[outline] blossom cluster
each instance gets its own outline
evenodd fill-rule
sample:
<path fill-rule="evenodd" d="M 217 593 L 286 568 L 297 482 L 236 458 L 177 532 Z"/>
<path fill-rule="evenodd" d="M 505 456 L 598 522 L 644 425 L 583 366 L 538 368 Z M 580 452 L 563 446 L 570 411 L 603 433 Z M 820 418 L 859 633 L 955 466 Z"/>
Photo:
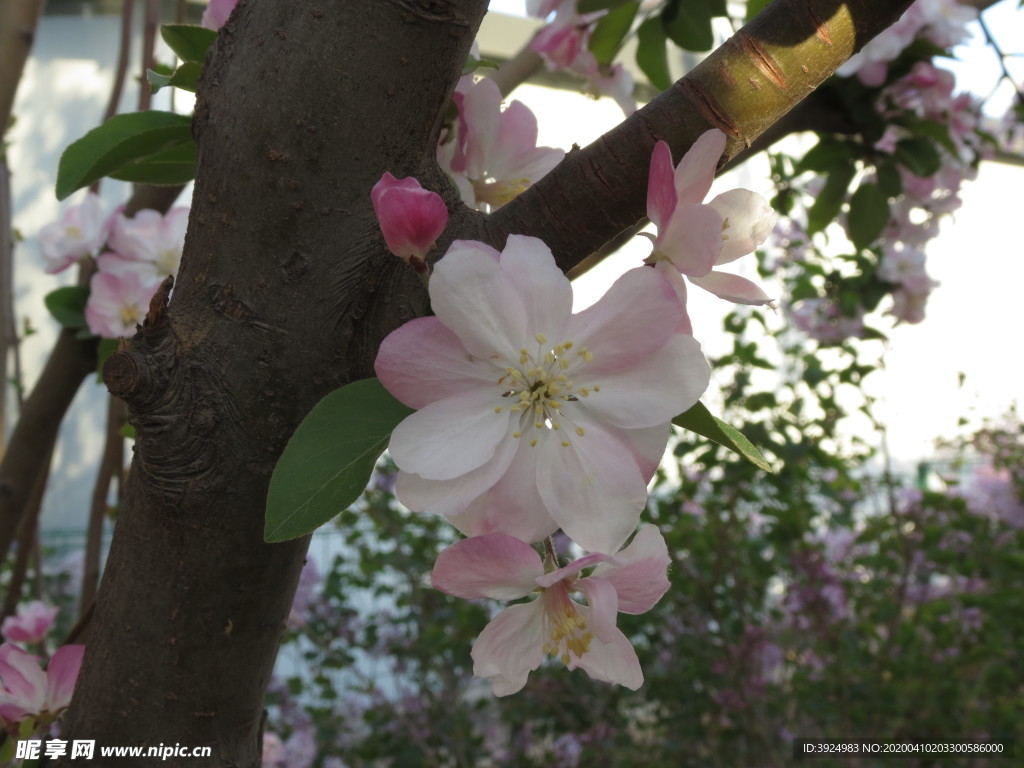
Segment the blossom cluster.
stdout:
<path fill-rule="evenodd" d="M 142 210 L 130 219 L 119 209 L 107 215 L 97 196 L 90 191 L 80 204 L 67 208 L 60 220 L 42 227 L 38 237 L 42 256 L 50 273 L 57 273 L 84 259 L 93 259 L 96 269 L 90 280 L 90 293 L 84 316 L 92 333 L 105 338 L 131 336 L 146 313 L 150 300 L 163 280 L 169 275 L 176 275 L 181 258 L 189 210 L 183 207 L 175 208 L 164 215 L 154 210 Z"/>
<path fill-rule="evenodd" d="M 551 20 L 531 41 L 531 48 L 542 56 L 550 71 L 570 71 L 587 80 L 589 91 L 596 96 L 610 95 L 627 115 L 631 114 L 637 109 L 632 94 L 634 85 L 632 76 L 621 63 L 601 64 L 588 47 L 590 37 L 598 20 L 607 14 L 606 10 L 585 14 L 579 14 L 576 0 L 527 0 L 527 12 L 534 17 Z"/>
<path fill-rule="evenodd" d="M 489 679 L 496 696 L 516 693 L 547 654 L 598 679 L 637 689 L 644 679 L 635 652 L 615 623 L 616 614 L 648 611 L 667 590 L 668 551 L 660 531 L 650 526 L 636 532 L 650 482 L 665 450 L 673 418 L 693 406 L 709 384 L 710 372 L 686 312 L 686 279 L 734 302 L 765 304 L 771 300 L 759 287 L 735 275 L 712 269 L 753 251 L 768 235 L 776 217 L 760 195 L 737 189 L 704 203 L 727 139 L 717 130 L 704 134 L 676 167 L 667 144 L 659 142 L 652 157 L 647 212 L 658 230 L 648 262 L 623 274 L 597 303 L 574 315 L 572 289 L 544 241 L 511 234 L 501 252 L 483 242 L 456 240 L 428 277 L 432 316 L 415 319 L 392 332 L 382 343 L 375 366 L 379 380 L 400 402 L 417 410 L 394 429 L 388 450 L 398 467 L 396 497 L 411 510 L 442 514 L 467 537 L 442 552 L 433 570 L 434 587 L 460 598 L 514 600 L 536 593 L 535 600 L 506 608 L 486 628 L 473 647 L 474 674 Z M 448 218 L 439 197 L 412 180 L 384 175 L 371 194 L 386 244 L 419 272 Z M 564 565 L 551 537 L 559 530 L 587 554 Z M 473 123 L 464 123 L 466 146 L 474 146 Z"/>
<path fill-rule="evenodd" d="M 864 84 L 873 87 L 882 85 L 887 77 L 889 63 L 893 61 L 917 39 L 923 39 L 944 50 L 965 41 L 968 37 L 965 26 L 979 17 L 977 9 L 954 0 L 916 0 L 897 22 L 870 41 L 856 54 L 836 71 L 840 76 L 856 75 Z"/>
<path fill-rule="evenodd" d="M 81 664 L 84 651 L 83 645 L 66 645 L 57 650 L 49 660 L 45 670 L 40 667 L 40 659 L 25 647 L 43 649 L 45 639 L 53 625 L 58 609 L 33 600 L 16 614 L 5 619 L 0 630 L 6 642 L 0 643 L 0 723 L 10 737 L 23 738 L 28 734 L 48 732 L 51 725 L 70 703 Z"/>

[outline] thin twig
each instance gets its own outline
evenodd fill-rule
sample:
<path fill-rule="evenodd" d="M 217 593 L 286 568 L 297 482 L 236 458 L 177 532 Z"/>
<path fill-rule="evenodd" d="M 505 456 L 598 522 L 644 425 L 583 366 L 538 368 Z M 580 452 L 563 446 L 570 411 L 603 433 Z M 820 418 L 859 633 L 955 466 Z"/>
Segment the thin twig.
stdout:
<path fill-rule="evenodd" d="M 123 461 L 123 437 L 120 432 L 124 422 L 124 403 L 118 398 L 111 396 L 108 399 L 108 412 L 104 451 L 94 487 L 87 531 L 86 549 L 79 609 L 81 618 L 95 598 L 99 580 L 102 549 L 103 528 L 108 506 L 107 502 L 111 482 L 116 476 L 120 490 Z"/>

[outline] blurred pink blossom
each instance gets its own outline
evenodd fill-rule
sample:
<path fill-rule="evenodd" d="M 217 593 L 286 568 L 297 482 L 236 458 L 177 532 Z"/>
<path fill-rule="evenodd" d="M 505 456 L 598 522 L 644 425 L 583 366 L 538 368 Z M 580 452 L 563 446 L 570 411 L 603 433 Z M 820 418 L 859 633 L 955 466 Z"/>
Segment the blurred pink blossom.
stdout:
<path fill-rule="evenodd" d="M 107 239 L 110 229 L 110 220 L 103 210 L 102 204 L 95 193 L 89 192 L 80 204 L 67 208 L 59 221 L 45 225 L 40 231 L 38 237 L 42 256 L 46 264 L 46 272 L 53 274 L 58 273 L 82 258 L 93 254 L 103 246 Z"/>
<path fill-rule="evenodd" d="M 17 614 L 4 619 L 0 631 L 4 638 L 9 641 L 25 644 L 32 644 L 41 643 L 46 637 L 53 624 L 59 609 L 55 606 L 48 606 L 40 601 L 32 601 L 20 609 Z"/>

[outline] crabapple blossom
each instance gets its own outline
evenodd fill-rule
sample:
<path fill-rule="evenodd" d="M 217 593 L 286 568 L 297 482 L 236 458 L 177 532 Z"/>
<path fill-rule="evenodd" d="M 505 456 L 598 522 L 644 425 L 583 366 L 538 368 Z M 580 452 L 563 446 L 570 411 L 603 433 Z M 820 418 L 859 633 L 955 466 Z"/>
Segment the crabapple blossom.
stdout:
<path fill-rule="evenodd" d="M 856 54 L 836 71 L 842 77 L 855 75 L 867 86 L 876 87 L 884 83 L 888 74 L 888 63 L 896 59 L 919 35 L 940 48 L 950 48 L 966 40 L 970 36 L 965 26 L 978 18 L 978 9 L 952 0 L 916 0 L 896 23 L 870 41 Z"/>
<path fill-rule="evenodd" d="M 46 264 L 46 271 L 51 274 L 58 273 L 82 258 L 93 254 L 102 247 L 107 239 L 110 228 L 110 220 L 103 210 L 102 204 L 95 193 L 89 191 L 82 202 L 67 209 L 59 221 L 45 225 L 40 231 L 38 237 L 42 256 Z"/>
<path fill-rule="evenodd" d="M 511 200 L 551 170 L 564 156 L 563 150 L 537 146 L 537 120 L 532 111 L 522 102 L 512 101 L 505 110 L 501 109 L 502 96 L 497 84 L 487 78 L 474 84 L 461 86 L 453 96 L 459 112 L 453 135 L 438 146 L 438 161 L 457 186 L 464 201 L 471 206 L 495 209 Z"/>
<path fill-rule="evenodd" d="M 69 705 L 80 668 L 85 647 L 81 645 L 64 645 L 51 658 L 46 672 L 41 669 L 35 657 L 13 644 L 5 643 L 0 646 L 0 719 L 9 725 L 17 723 L 30 716 L 43 723 L 50 723 Z"/>
<path fill-rule="evenodd" d="M 426 256 L 448 223 L 448 211 L 441 197 L 434 192 L 423 189 L 419 182 L 413 177 L 398 179 L 386 171 L 371 191 L 371 200 L 387 246 L 390 251 L 404 260 L 418 272 L 426 272 Z"/>
<path fill-rule="evenodd" d="M 234 8 L 237 4 L 238 0 L 209 0 L 208 6 L 204 11 L 201 20 L 201 25 L 209 29 L 217 30 L 225 24 Z"/>
<path fill-rule="evenodd" d="M 105 338 L 115 338 L 132 336 L 145 315 L 151 299 L 159 286 L 159 281 L 147 279 L 134 269 L 125 269 L 121 274 L 99 271 L 92 276 L 90 283 L 90 296 L 85 311 L 86 320 L 92 333 Z"/>
<path fill-rule="evenodd" d="M 677 166 L 673 167 L 671 151 L 665 142 L 659 140 L 652 154 L 648 188 L 647 210 L 649 219 L 658 229 L 650 262 L 669 262 L 691 282 L 729 301 L 748 304 L 769 304 L 771 299 L 754 283 L 737 275 L 715 271 L 713 267 L 731 262 L 753 251 L 771 234 L 777 216 L 763 197 L 749 190 L 737 189 L 725 192 L 706 204 L 702 202 L 710 189 L 718 161 L 724 151 L 726 136 L 715 128 L 704 133 L 684 156 Z M 665 269 L 666 277 L 672 270 Z"/>
<path fill-rule="evenodd" d="M 474 676 L 490 679 L 495 696 L 506 696 L 524 688 L 530 672 L 539 666 L 545 654 L 558 658 L 570 669 L 580 667 L 596 680 L 615 683 L 636 691 L 643 683 L 643 674 L 631 643 L 616 626 L 616 613 L 641 614 L 651 609 L 668 589 L 667 568 L 670 562 L 665 541 L 656 526 L 645 526 L 618 555 L 589 554 L 556 571 L 550 558 L 546 566 L 532 546 L 514 537 L 496 533 L 461 540 L 440 553 L 431 576 L 434 587 L 455 597 L 513 600 L 538 592 L 534 601 L 509 606 L 487 625 L 473 646 Z M 571 598 L 577 592 L 586 597 L 586 606 Z M 588 576 L 582 571 L 593 567 Z"/>
<path fill-rule="evenodd" d="M 860 337 L 864 331 L 863 315 L 864 311 L 862 307 L 857 307 L 856 312 L 853 316 L 843 315 L 838 305 L 825 296 L 800 300 L 790 307 L 788 313 L 795 327 L 824 344 L 836 344 L 852 337 Z"/>
<path fill-rule="evenodd" d="M 0 629 L 0 634 L 9 641 L 25 644 L 33 644 L 42 642 L 46 637 L 53 624 L 59 609 L 55 606 L 48 606 L 42 602 L 37 600 L 26 605 L 15 615 L 5 618 Z"/>
<path fill-rule="evenodd" d="M 498 532 L 537 542 L 560 528 L 588 551 L 615 551 L 635 527 L 647 496 L 646 485 L 660 461 L 668 437 L 670 420 L 693 405 L 709 383 L 710 369 L 693 337 L 675 332 L 685 311 L 672 287 L 655 270 L 643 267 L 626 272 L 596 304 L 573 316 L 571 287 L 542 240 L 513 234 L 502 253 L 480 242 L 456 241 L 436 267 L 428 288 L 435 317 L 417 318 L 386 337 L 376 360 L 376 372 L 383 385 L 403 403 L 419 410 L 400 423 L 391 436 L 390 452 L 400 470 L 395 488 L 399 499 L 413 510 L 445 514 L 467 536 Z"/>
<path fill-rule="evenodd" d="M 134 217 L 129 218 L 120 213 L 115 216 L 109 242 L 110 249 L 123 259 L 143 263 L 150 271 L 154 279 L 158 281 L 169 275 L 176 275 L 180 264 L 188 221 L 189 211 L 188 207 L 175 207 L 164 215 L 157 211 L 148 209 L 138 211 Z"/>

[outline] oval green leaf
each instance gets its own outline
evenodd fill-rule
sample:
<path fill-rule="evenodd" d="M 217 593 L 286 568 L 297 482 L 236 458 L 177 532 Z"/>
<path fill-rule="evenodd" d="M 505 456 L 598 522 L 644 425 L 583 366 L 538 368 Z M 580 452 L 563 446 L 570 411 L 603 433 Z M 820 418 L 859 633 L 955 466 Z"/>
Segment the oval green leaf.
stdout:
<path fill-rule="evenodd" d="M 888 198 L 879 185 L 872 183 L 863 183 L 851 197 L 847 221 L 850 239 L 858 249 L 869 248 L 880 236 L 889 219 L 889 205 Z"/>
<path fill-rule="evenodd" d="M 84 312 L 90 293 L 89 286 L 65 286 L 52 291 L 44 297 L 44 303 L 50 313 L 63 327 L 72 329 L 85 328 L 87 324 Z"/>
<path fill-rule="evenodd" d="M 394 428 L 414 411 L 394 398 L 376 378 L 353 382 L 327 395 L 315 406 L 301 423 L 288 443 L 273 473 L 268 491 L 264 537 L 267 542 L 280 542 L 309 534 L 347 508 L 360 497 L 369 480 L 376 462 L 385 449 Z"/>
<path fill-rule="evenodd" d="M 772 467 L 742 433 L 711 414 L 709 410 L 699 400 L 693 407 L 672 420 L 673 424 L 701 435 L 735 452 L 762 470 L 772 473 Z"/>
<path fill-rule="evenodd" d="M 644 21 L 638 29 L 638 43 L 636 53 L 636 60 L 638 65 L 655 88 L 664 91 L 671 87 L 672 81 L 667 58 L 667 39 L 663 25 L 659 17 L 651 17 Z"/>
<path fill-rule="evenodd" d="M 153 156 L 179 145 L 192 142 L 191 117 L 170 112 L 148 111 L 117 115 L 68 146 L 59 161 L 56 189 L 57 198 L 61 201 L 77 190 L 128 165 Z"/>
<path fill-rule="evenodd" d="M 217 38 L 217 32 L 200 26 L 172 24 L 174 25 L 161 25 L 161 36 L 168 45 L 182 61 L 196 63 L 201 65 L 209 48 Z"/>
<path fill-rule="evenodd" d="M 124 181 L 157 185 L 183 185 L 195 178 L 196 162 L 196 148 L 194 142 L 190 141 L 172 147 L 164 151 L 138 161 L 124 165 L 116 171 L 108 174 L 111 178 Z"/>
<path fill-rule="evenodd" d="M 599 64 L 610 64 L 619 51 L 625 37 L 631 29 L 632 24 L 640 5 L 639 0 L 632 0 L 612 10 L 598 21 L 591 35 L 589 49 Z"/>

